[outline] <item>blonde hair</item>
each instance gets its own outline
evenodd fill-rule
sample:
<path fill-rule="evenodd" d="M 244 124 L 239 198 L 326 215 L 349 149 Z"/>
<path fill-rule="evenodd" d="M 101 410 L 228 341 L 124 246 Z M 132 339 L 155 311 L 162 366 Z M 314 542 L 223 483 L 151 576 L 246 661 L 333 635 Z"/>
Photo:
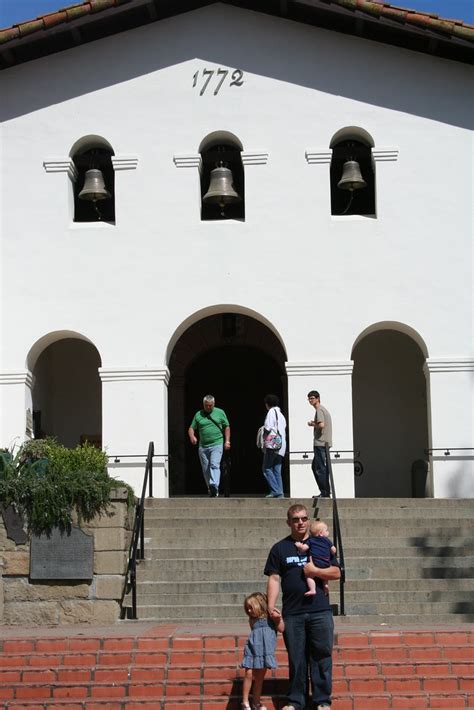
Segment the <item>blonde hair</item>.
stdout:
<path fill-rule="evenodd" d="M 312 536 L 317 536 L 322 532 L 324 528 L 328 528 L 327 524 L 323 521 L 317 520 L 315 520 L 311 522 L 310 527 L 310 532 Z"/>
<path fill-rule="evenodd" d="M 263 619 L 268 617 L 268 603 L 266 594 L 260 592 L 256 592 L 247 596 L 244 601 L 244 610 L 249 617 L 257 619 Z"/>

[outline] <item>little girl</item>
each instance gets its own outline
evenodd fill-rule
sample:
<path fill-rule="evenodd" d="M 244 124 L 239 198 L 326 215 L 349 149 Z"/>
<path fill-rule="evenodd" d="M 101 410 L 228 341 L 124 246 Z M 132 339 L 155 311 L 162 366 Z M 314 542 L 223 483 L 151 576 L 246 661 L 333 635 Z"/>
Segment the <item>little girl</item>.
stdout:
<path fill-rule="evenodd" d="M 277 631 L 284 632 L 284 623 L 280 614 L 275 610 L 275 621 L 269 618 L 268 613 L 267 594 L 256 592 L 246 597 L 244 603 L 244 609 L 249 618 L 249 622 L 251 630 L 245 646 L 242 666 L 245 670 L 243 685 L 243 691 L 242 710 L 263 710 L 267 710 L 260 702 L 264 677 L 267 669 L 272 669 L 277 667 L 275 656 Z M 253 691 L 253 707 L 249 703 L 249 698 L 251 687 Z"/>

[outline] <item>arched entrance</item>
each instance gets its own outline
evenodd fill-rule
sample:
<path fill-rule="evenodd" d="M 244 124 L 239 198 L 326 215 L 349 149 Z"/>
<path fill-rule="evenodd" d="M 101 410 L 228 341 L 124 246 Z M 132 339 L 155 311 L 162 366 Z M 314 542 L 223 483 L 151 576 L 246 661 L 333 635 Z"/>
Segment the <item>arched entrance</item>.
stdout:
<path fill-rule="evenodd" d="M 423 368 L 425 356 L 417 343 L 409 335 L 390 329 L 383 329 L 366 335 L 354 346 L 353 398 L 354 449 L 359 452 L 359 457 L 363 465 L 363 474 L 355 479 L 355 497 L 407 497 L 424 495 L 423 467 L 426 456 L 424 452 L 428 447 L 427 391 Z"/>
<path fill-rule="evenodd" d="M 102 427 L 101 384 L 98 371 L 101 363 L 98 351 L 90 342 L 77 338 L 63 338 L 48 345 L 39 355 L 33 367 L 34 383 L 32 394 L 33 404 L 34 432 L 35 438 L 54 435 L 64 446 L 73 447 L 87 440 L 100 447 Z"/>
<path fill-rule="evenodd" d="M 230 422 L 232 445 L 231 453 L 232 471 L 230 486 L 231 495 L 264 495 L 267 489 L 261 471 L 262 455 L 255 443 L 257 429 L 263 422 L 266 412 L 263 402 L 265 394 L 274 393 L 280 397 L 283 411 L 286 411 L 287 387 L 284 367 L 285 353 L 279 340 L 268 327 L 251 317 L 236 313 L 226 313 L 207 317 L 192 325 L 178 340 L 170 357 L 169 410 L 169 445 L 170 495 L 200 495 L 206 493 L 196 449 L 188 443 L 187 430 L 194 414 L 202 405 L 203 396 L 210 393 L 216 397 L 216 405 L 225 410 Z"/>

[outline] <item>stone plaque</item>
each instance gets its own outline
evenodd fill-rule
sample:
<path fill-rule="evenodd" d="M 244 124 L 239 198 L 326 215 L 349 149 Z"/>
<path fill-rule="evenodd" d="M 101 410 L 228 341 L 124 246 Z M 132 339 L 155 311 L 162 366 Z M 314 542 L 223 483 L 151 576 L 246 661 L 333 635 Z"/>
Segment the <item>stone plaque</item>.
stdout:
<path fill-rule="evenodd" d="M 73 527 L 69 535 L 67 532 L 61 533 L 56 527 L 50 535 L 31 536 L 30 557 L 30 579 L 35 580 L 90 580 L 93 576 L 93 537 L 85 533 L 77 527 Z"/>

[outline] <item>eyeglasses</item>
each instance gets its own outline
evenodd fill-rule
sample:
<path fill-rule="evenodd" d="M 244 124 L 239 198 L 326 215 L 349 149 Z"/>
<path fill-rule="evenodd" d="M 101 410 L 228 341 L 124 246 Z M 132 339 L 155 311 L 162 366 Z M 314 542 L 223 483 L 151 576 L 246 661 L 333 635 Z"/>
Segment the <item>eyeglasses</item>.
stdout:
<path fill-rule="evenodd" d="M 298 517 L 296 516 L 291 518 L 291 522 L 294 523 L 303 522 L 303 523 L 308 521 L 308 516 L 304 516 Z"/>

